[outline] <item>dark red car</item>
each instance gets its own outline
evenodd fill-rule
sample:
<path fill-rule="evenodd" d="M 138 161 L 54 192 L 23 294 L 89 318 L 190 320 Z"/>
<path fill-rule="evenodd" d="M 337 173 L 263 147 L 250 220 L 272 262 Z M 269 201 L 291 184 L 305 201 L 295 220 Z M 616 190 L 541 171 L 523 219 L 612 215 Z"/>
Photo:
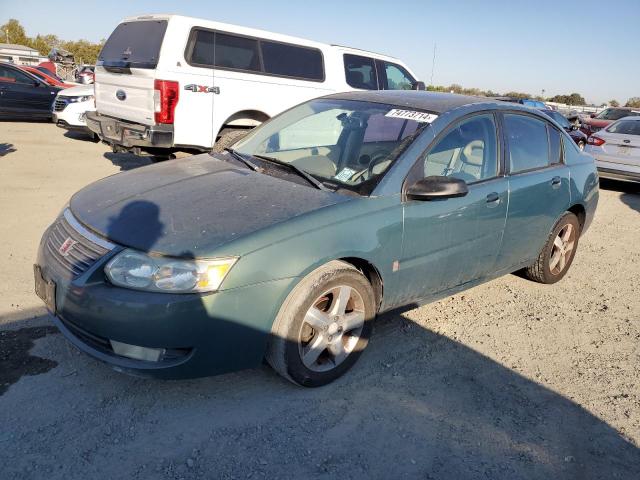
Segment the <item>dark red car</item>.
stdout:
<path fill-rule="evenodd" d="M 22 65 L 24 66 L 19 66 L 19 68 L 34 75 L 42 80 L 48 84 L 52 86 L 63 88 L 67 88 L 72 87 L 77 85 L 71 83 L 67 83 L 52 73 L 47 73 L 35 67 L 26 66 Z"/>
<path fill-rule="evenodd" d="M 582 123 L 581 130 L 583 132 L 588 136 L 610 125 L 612 122 L 628 116 L 640 116 L 640 108 L 618 107 L 610 107 L 597 114 L 591 114 L 589 118 Z"/>

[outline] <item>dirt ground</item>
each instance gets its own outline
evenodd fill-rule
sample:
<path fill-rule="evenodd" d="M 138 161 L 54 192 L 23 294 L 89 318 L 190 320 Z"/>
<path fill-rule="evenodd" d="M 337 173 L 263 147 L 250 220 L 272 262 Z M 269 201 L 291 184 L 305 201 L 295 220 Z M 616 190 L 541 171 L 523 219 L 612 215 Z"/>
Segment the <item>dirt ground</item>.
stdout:
<path fill-rule="evenodd" d="M 512 275 L 422 308 L 385 315 L 376 321 L 371 344 L 354 369 L 334 384 L 315 390 L 298 388 L 281 379 L 267 367 L 206 379 L 176 382 L 146 380 L 125 376 L 76 351 L 52 326 L 32 287 L 32 265 L 40 236 L 74 191 L 98 178 L 149 163 L 131 156 L 107 153 L 106 147 L 68 134 L 50 124 L 0 123 L 0 476 L 4 479 L 67 479 L 132 478 L 136 479 L 249 478 L 592 479 L 640 479 L 640 247 L 640 190 L 634 186 L 602 181 L 600 205 L 593 225 L 580 242 L 578 254 L 568 276 L 555 286 L 542 286 Z"/>

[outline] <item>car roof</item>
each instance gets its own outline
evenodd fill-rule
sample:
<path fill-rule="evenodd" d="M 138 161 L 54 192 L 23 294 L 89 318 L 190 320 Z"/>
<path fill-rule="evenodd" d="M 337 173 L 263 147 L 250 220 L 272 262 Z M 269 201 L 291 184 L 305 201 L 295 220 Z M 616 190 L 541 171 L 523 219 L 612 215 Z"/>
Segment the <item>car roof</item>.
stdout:
<path fill-rule="evenodd" d="M 488 98 L 446 93 L 409 90 L 382 90 L 380 91 L 362 91 L 348 92 L 329 95 L 321 98 L 328 98 L 371 102 L 387 104 L 402 107 L 407 107 L 416 108 L 439 114 L 465 105 L 485 103 L 495 105 L 504 105 L 504 102 L 498 102 Z M 512 106 L 517 108 L 517 104 Z"/>

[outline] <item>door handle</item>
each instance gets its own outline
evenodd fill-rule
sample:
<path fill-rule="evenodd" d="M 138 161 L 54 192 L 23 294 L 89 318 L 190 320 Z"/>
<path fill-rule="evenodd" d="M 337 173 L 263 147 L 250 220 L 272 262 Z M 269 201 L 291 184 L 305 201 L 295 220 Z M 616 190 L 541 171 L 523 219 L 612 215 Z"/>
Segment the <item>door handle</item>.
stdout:
<path fill-rule="evenodd" d="M 493 193 L 489 193 L 486 197 L 486 202 L 490 208 L 497 206 L 500 202 L 500 197 L 498 193 L 496 192 L 491 192 Z"/>
<path fill-rule="evenodd" d="M 562 182 L 561 177 L 559 176 L 554 176 L 551 181 L 551 185 L 555 188 L 559 188 Z"/>

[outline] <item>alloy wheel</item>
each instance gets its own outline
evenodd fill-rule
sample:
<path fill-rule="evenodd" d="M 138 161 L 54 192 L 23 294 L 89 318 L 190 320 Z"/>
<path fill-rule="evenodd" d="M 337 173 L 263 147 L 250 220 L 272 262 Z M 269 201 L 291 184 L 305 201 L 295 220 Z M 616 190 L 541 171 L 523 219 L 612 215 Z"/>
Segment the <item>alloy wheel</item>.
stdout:
<path fill-rule="evenodd" d="M 354 350 L 360 339 L 365 320 L 364 302 L 359 292 L 355 289 L 346 285 L 340 285 L 327 290 L 314 301 L 306 313 L 301 326 L 298 340 L 299 354 L 304 365 L 309 369 L 316 372 L 325 372 L 331 370 L 341 364 Z"/>
<path fill-rule="evenodd" d="M 553 275 L 558 275 L 564 270 L 570 259 L 575 246 L 576 234 L 574 226 L 571 224 L 566 224 L 559 232 L 554 241 L 549 261 L 549 269 Z"/>

